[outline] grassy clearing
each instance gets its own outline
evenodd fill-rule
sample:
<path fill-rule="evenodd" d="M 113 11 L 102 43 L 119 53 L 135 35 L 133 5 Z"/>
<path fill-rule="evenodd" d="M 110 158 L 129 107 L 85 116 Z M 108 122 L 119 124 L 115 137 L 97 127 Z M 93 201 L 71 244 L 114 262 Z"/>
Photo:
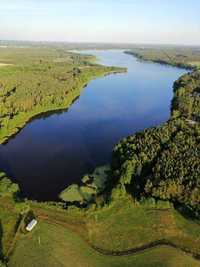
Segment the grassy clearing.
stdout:
<path fill-rule="evenodd" d="M 109 207 L 103 209 L 103 210 L 92 213 L 89 217 L 88 230 L 89 228 L 89 235 L 91 243 L 98 247 L 106 249 L 112 251 L 121 251 L 130 249 L 137 246 L 141 246 L 145 244 L 153 241 L 162 238 L 164 227 L 164 225 L 160 223 L 162 213 L 165 217 L 169 217 L 169 211 L 158 212 L 153 210 L 147 210 L 143 207 L 134 207 L 134 204 L 130 201 L 117 201 Z"/>
<path fill-rule="evenodd" d="M 200 254 L 200 225 L 194 222 L 187 220 L 171 207 L 162 207 L 162 203 L 157 207 L 147 203 L 141 204 L 136 204 L 130 199 L 125 198 L 120 200 L 114 200 L 113 204 L 98 211 L 93 212 L 88 215 L 87 228 L 88 228 L 89 238 L 90 242 L 97 247 L 111 251 L 121 251 L 139 247 L 157 240 L 165 240 L 185 250 L 191 251 L 195 254 Z"/>
<path fill-rule="evenodd" d="M 90 247 L 89 243 L 98 247 L 111 251 L 120 251 L 134 248 L 150 242 L 164 238 L 183 248 L 188 248 L 194 252 L 199 252 L 200 248 L 200 226 L 196 222 L 186 219 L 176 211 L 168 204 L 160 202 L 156 205 L 148 202 L 141 204 L 132 203 L 134 202 L 130 199 L 125 198 L 116 200 L 110 206 L 97 210 L 89 210 L 85 212 L 75 208 L 64 210 L 59 206 L 50 206 L 49 204 L 32 202 L 29 203 L 39 222 L 33 232 L 26 234 L 21 233 L 18 237 L 17 241 L 9 259 L 9 267 L 43 266 L 54 267 L 60 266 L 67 267 L 113 267 L 127 267 L 131 266 L 138 267 L 185 267 L 198 267 L 200 263 L 191 257 L 174 248 L 163 246 L 145 250 L 136 254 L 127 256 L 113 256 L 103 255 Z M 0 216 L 6 226 L 2 242 L 7 249 L 12 241 L 17 218 L 17 214 L 13 208 L 13 203 L 6 199 L 1 201 Z"/>
<path fill-rule="evenodd" d="M 200 226 L 199 221 L 193 221 L 185 218 L 179 213 L 167 202 L 160 202 L 156 203 L 151 200 L 140 203 L 134 201 L 128 197 L 114 199 L 109 206 L 105 206 L 101 208 L 92 207 L 86 211 L 74 207 L 64 210 L 61 204 L 51 205 L 47 203 L 28 202 L 29 206 L 36 216 L 39 222 L 35 229 L 31 233 L 25 234 L 19 231 L 15 239 L 15 244 L 13 241 L 15 236 L 17 223 L 19 218 L 19 212 L 17 205 L 11 197 L 1 197 L 0 214 L 0 219 L 2 228 L 1 237 L 2 254 L 7 255 L 8 249 L 13 248 L 12 252 L 9 256 L 9 266 L 13 267 L 40 266 L 75 266 L 98 266 L 115 266 L 119 267 L 124 266 L 149 266 L 156 267 L 199 266 L 200 262 L 195 261 L 192 257 L 181 252 L 181 250 L 189 252 L 193 254 L 200 254 Z M 178 249 L 164 246 L 143 250 L 141 252 L 127 256 L 112 256 L 104 255 L 91 248 L 92 246 L 100 248 L 108 252 L 119 252 L 135 249 L 163 239 L 178 247 Z"/>
<path fill-rule="evenodd" d="M 172 248 L 166 247 L 162 247 L 149 250 L 134 256 L 119 257 L 102 255 L 90 248 L 79 236 L 60 226 L 50 225 L 41 221 L 32 233 L 22 236 L 17 245 L 12 256 L 11 257 L 8 266 L 11 267 L 32 267 L 36 266 L 45 267 L 60 267 L 58 266 L 68 267 L 127 267 L 131 266 L 138 267 L 195 267 L 199 266 L 199 262 Z"/>

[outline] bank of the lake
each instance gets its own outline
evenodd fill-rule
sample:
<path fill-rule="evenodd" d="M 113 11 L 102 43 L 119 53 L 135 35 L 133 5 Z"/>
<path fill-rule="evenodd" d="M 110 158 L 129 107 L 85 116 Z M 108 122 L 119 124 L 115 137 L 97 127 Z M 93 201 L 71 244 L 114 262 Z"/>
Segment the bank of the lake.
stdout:
<path fill-rule="evenodd" d="M 185 69 L 188 70 L 193 70 L 197 69 L 197 66 L 187 63 L 179 62 L 178 60 L 171 58 L 167 54 L 165 51 L 161 51 L 161 56 L 159 51 L 154 51 L 155 53 L 156 54 L 152 56 L 150 53 L 148 56 L 148 53 L 146 54 L 141 53 L 146 50 L 138 49 L 138 51 L 133 51 L 129 50 L 125 51 L 125 53 L 133 56 L 141 60 L 152 62 L 165 65 L 172 66 Z M 164 54 L 166 58 L 162 58 Z M 147 50 L 148 52 L 148 49 Z"/>
<path fill-rule="evenodd" d="M 114 67 L 107 68 L 95 65 L 90 67 L 95 69 L 94 74 L 93 71 L 89 72 L 85 75 L 85 73 L 79 75 L 79 77 L 74 77 L 74 85 L 67 93 L 65 98 L 63 98 L 62 103 L 57 104 L 52 102 L 43 106 L 39 105 L 27 112 L 21 112 L 13 117 L 11 116 L 6 126 L 1 126 L 0 133 L 0 144 L 7 143 L 11 137 L 13 137 L 28 123 L 39 116 L 45 115 L 49 113 L 54 111 L 54 112 L 63 110 L 67 110 L 75 100 L 80 96 L 81 92 L 87 85 L 90 81 L 110 74 L 114 74 L 124 72 L 127 70 L 125 69 L 118 69 Z"/>

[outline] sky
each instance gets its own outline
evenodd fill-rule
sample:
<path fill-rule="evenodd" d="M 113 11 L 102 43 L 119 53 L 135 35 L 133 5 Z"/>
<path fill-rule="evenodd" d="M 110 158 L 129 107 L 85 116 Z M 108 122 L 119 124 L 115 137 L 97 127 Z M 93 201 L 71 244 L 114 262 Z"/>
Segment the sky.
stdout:
<path fill-rule="evenodd" d="M 133 43 L 156 44 L 173 44 L 200 45 L 200 0 L 0 0 L 0 40 L 22 40 L 45 41 L 87 42 L 116 43 Z"/>

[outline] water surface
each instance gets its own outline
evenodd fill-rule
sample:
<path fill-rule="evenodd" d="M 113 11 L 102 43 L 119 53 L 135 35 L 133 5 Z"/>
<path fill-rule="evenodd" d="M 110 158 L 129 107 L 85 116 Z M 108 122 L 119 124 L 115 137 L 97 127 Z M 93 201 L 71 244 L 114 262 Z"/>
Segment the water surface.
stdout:
<path fill-rule="evenodd" d="M 170 104 L 172 97 L 172 88 L 174 80 L 187 71 L 174 67 L 166 66 L 154 63 L 145 62 L 138 61 L 135 57 L 125 54 L 121 51 L 93 51 L 86 52 L 97 56 L 101 64 L 119 66 L 128 68 L 128 72 L 123 74 L 117 74 L 108 76 L 91 81 L 83 91 L 81 95 L 68 110 L 56 113 L 36 119 L 26 125 L 26 127 L 6 144 L 0 146 L 0 169 L 6 171 L 14 181 L 18 182 L 25 197 L 41 200 L 55 200 L 59 192 L 72 183 L 76 183 L 80 181 L 82 175 L 90 171 L 99 165 L 109 162 L 113 146 L 122 138 L 145 128 L 157 125 L 167 120 L 170 114 Z"/>

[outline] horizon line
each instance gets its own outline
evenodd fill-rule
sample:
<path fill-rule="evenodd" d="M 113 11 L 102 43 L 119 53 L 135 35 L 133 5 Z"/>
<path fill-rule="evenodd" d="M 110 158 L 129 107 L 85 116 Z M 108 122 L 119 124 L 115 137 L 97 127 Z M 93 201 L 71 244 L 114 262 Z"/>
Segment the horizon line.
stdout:
<path fill-rule="evenodd" d="M 131 42 L 103 42 L 105 41 L 100 42 L 90 41 L 92 42 L 84 41 L 66 41 L 46 40 L 34 40 L 20 39 L 22 40 L 16 39 L 0 39 L 0 42 L 17 42 L 36 43 L 47 43 L 66 44 L 80 44 L 99 45 L 138 45 L 149 46 L 147 45 L 156 46 L 177 46 L 196 47 L 200 47 L 200 44 L 192 44 L 174 43 L 149 43 Z"/>

